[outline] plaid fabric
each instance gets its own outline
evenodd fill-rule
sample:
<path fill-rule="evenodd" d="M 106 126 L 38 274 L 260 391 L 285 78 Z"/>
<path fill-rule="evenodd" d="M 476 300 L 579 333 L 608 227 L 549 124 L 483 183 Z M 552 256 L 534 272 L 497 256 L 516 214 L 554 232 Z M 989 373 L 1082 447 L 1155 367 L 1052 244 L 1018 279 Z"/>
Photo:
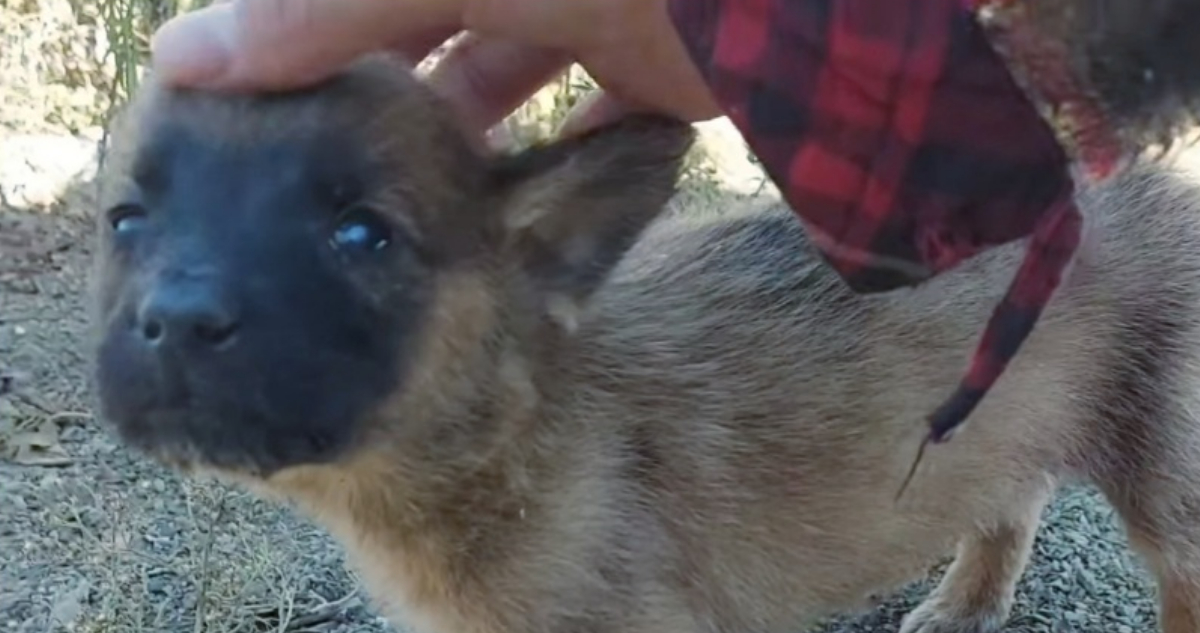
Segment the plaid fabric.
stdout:
<path fill-rule="evenodd" d="M 671 17 L 713 93 L 807 229 L 826 259 L 856 292 L 871 293 L 919 284 L 989 247 L 1029 237 L 1025 259 L 987 324 L 963 380 L 929 419 L 931 441 L 944 441 L 969 415 L 1014 356 L 1054 292 L 1077 247 L 1081 225 L 1067 153 L 990 43 L 964 0 L 670 0 Z"/>

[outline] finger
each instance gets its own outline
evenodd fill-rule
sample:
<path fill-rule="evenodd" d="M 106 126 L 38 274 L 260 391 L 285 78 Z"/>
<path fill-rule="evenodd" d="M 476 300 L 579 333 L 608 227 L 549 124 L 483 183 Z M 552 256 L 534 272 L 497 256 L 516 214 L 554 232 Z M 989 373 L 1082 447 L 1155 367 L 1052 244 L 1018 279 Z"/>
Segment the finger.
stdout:
<path fill-rule="evenodd" d="M 577 136 L 603 125 L 614 122 L 631 113 L 646 110 L 621 100 L 602 90 L 596 90 L 585 96 L 571 108 L 556 133 L 556 137 L 563 138 Z"/>
<path fill-rule="evenodd" d="M 178 16 L 159 29 L 152 40 L 153 70 L 167 83 L 224 89 L 285 89 L 320 81 L 363 53 L 458 25 L 462 0 L 235 0 Z"/>
<path fill-rule="evenodd" d="M 572 57 L 560 51 L 526 46 L 509 40 L 482 38 L 469 33 L 451 47 L 429 75 L 430 85 L 449 102 L 461 119 L 471 130 L 482 133 L 506 117 L 550 81 L 564 72 L 570 64 Z"/>
<path fill-rule="evenodd" d="M 419 65 L 436 49 L 460 31 L 457 26 L 434 29 L 428 32 L 402 38 L 399 42 L 393 43 L 389 48 L 401 54 L 415 67 Z"/>

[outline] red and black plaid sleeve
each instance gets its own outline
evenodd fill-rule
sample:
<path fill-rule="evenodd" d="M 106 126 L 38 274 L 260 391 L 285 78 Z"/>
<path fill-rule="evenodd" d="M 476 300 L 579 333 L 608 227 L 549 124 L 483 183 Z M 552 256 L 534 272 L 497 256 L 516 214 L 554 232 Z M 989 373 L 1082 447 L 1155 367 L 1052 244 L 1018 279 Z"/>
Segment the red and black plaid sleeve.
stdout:
<path fill-rule="evenodd" d="M 1026 259 L 984 329 L 980 344 L 958 389 L 931 417 L 931 439 L 942 442 L 961 424 L 1009 363 L 1048 302 L 1077 246 L 1080 228 L 1068 158 L 1055 135 L 1017 83 L 962 0 L 670 0 L 671 17 L 713 93 L 833 268 L 858 292 L 878 292 L 921 283 L 985 249 L 1021 238 L 1029 238 Z"/>

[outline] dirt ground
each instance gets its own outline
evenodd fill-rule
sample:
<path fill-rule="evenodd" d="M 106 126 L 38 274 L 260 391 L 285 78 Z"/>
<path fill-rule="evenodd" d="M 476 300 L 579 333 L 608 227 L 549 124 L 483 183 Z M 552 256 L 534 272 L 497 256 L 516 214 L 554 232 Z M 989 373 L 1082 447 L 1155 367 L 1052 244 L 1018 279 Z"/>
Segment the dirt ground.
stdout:
<path fill-rule="evenodd" d="M 285 508 L 275 507 L 220 485 L 185 481 L 118 446 L 93 420 L 87 367 L 84 298 L 90 256 L 87 188 L 46 212 L 0 209 L 0 388 L 9 392 L 0 397 L 0 630 L 15 633 L 74 631 L 88 633 L 176 632 L 210 633 L 259 632 L 379 633 L 404 630 L 403 621 L 390 625 L 376 615 L 344 562 L 341 551 L 327 536 Z M 1036 545 L 1036 556 L 1022 583 L 1013 618 L 1005 630 L 1012 633 L 1128 633 L 1155 630 L 1153 586 L 1130 553 L 1111 509 L 1090 489 L 1065 493 L 1050 509 Z M 918 601 L 938 574 L 883 601 L 875 611 L 834 620 L 812 633 L 895 632 L 900 616 Z"/>

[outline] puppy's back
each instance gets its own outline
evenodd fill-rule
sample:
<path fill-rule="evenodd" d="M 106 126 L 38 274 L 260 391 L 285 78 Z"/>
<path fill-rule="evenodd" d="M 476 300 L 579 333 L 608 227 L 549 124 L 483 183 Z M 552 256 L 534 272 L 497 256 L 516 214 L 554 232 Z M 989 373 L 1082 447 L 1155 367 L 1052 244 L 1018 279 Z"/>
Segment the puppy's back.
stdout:
<path fill-rule="evenodd" d="M 1004 520 L 1067 477 L 1119 477 L 1130 433 L 1159 433 L 1128 412 L 1183 406 L 1178 391 L 1197 372 L 1200 291 L 1200 187 L 1169 166 L 1144 165 L 1080 197 L 1088 223 L 1078 260 L 1030 341 L 960 435 L 948 444 L 932 448 L 906 495 L 897 505 L 893 498 L 925 431 L 924 417 L 954 386 L 987 318 L 1021 262 L 1023 242 L 989 251 L 919 288 L 877 295 L 855 295 L 825 266 L 791 213 L 781 206 L 743 210 L 713 220 L 667 219 L 651 229 L 596 298 L 593 316 L 583 322 L 579 344 L 560 368 L 592 406 L 618 408 L 622 415 L 592 421 L 631 434 L 646 478 L 641 481 L 663 520 L 708 563 L 698 567 L 725 571 L 710 586 L 729 588 L 728 601 L 756 601 L 758 621 L 729 623 L 755 627 L 807 605 L 849 605 L 881 582 L 903 582 L 977 525 Z M 795 578 L 794 569 L 806 569 L 805 578 L 836 578 L 830 586 Z"/>

